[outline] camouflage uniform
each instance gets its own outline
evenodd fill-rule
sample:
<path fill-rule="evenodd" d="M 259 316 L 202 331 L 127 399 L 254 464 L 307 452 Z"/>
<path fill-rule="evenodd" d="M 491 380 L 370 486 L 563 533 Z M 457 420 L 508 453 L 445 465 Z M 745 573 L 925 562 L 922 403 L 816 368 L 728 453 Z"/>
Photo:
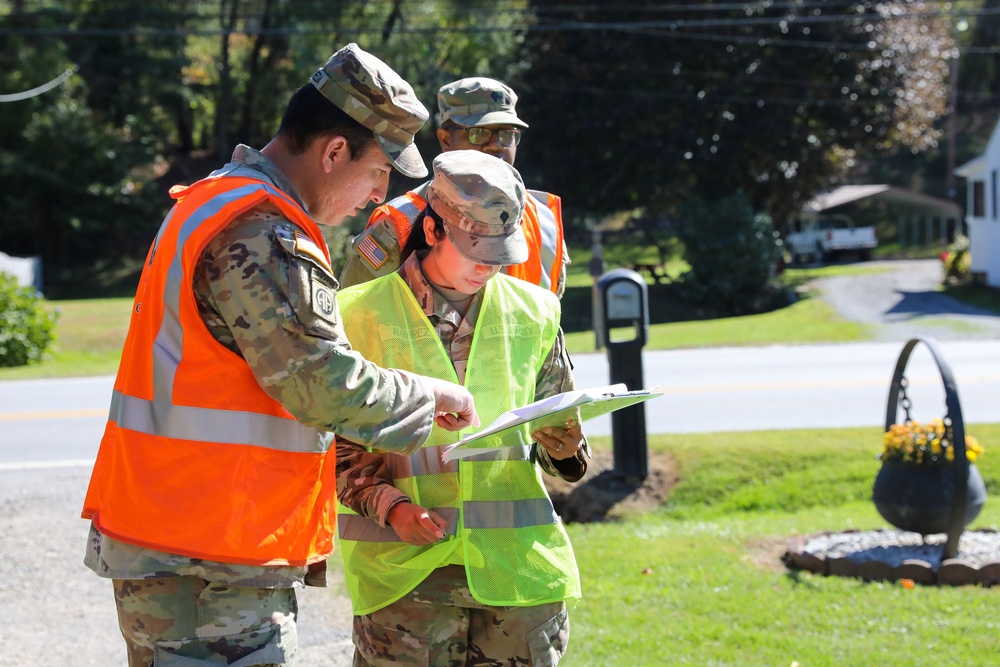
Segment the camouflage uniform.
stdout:
<path fill-rule="evenodd" d="M 400 600 L 373 613 L 354 617 L 355 667 L 378 665 L 556 665 L 564 652 L 569 635 L 569 623 L 564 602 L 526 607 L 494 607 L 477 602 L 469 591 L 464 567 L 451 565 L 439 568 Z M 435 329 L 453 363 L 459 382 L 463 382 L 482 301 L 482 291 L 472 296 L 464 315 L 453 305 L 470 299 L 454 291 L 431 286 L 420 267 L 423 252 L 410 256 L 398 270 Z M 358 444 L 338 438 L 337 449 L 338 497 L 342 504 L 385 528 L 390 508 L 409 499 L 394 486 L 383 457 Z M 537 399 L 574 389 L 572 370 L 561 330 L 536 379 Z M 560 461 L 552 460 L 545 449 L 534 445 L 532 455 L 546 473 L 574 482 L 585 475 L 590 446 L 585 442 L 578 456 Z"/>
<path fill-rule="evenodd" d="M 217 341 L 243 357 L 266 391 L 302 422 L 368 444 L 424 441 L 432 428 L 435 401 L 420 384 L 403 375 L 385 371 L 352 352 L 339 319 L 331 322 L 313 312 L 301 295 L 316 266 L 288 250 L 295 226 L 270 204 L 262 204 L 237 218 L 207 245 L 195 275 L 194 290 L 202 320 Z M 247 665 L 282 664 L 291 660 L 296 645 L 294 584 L 325 586 L 325 562 L 312 567 L 266 567 L 211 562 L 143 548 L 104 536 L 91 525 L 85 564 L 100 576 L 113 579 L 120 624 L 129 646 L 130 665 L 151 665 L 155 646 L 157 665 L 169 665 L 168 650 L 196 659 L 209 649 L 235 660 L 269 643 L 282 649 L 276 660 L 240 662 Z M 230 163 L 214 174 L 249 175 L 272 184 L 304 206 L 296 190 L 272 161 L 249 147 L 238 146 Z M 177 599 L 198 591 L 199 609 L 178 609 Z M 336 288 L 334 276 L 320 277 Z M 225 633 L 229 639 L 209 639 Z"/>

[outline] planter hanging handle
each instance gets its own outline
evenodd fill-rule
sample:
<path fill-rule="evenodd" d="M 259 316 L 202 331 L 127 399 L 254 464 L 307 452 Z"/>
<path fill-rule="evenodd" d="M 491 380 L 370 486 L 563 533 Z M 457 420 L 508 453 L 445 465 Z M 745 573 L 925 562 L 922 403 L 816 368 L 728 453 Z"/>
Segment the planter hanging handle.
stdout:
<path fill-rule="evenodd" d="M 964 519 L 968 493 L 969 466 L 966 452 L 964 424 L 957 388 L 952 371 L 940 351 L 936 342 L 931 339 L 916 338 L 906 342 L 897 361 L 890 388 L 886 417 L 886 433 L 896 422 L 901 392 L 905 382 L 905 369 L 910 356 L 917 344 L 922 343 L 928 348 L 936 364 L 942 379 L 945 391 L 945 402 L 947 410 L 945 417 L 946 435 L 950 437 L 953 453 L 954 493 L 948 532 L 943 554 L 943 558 L 953 558 L 957 555 L 959 541 L 965 525 Z M 909 420 L 909 406 L 905 405 L 907 420 Z"/>

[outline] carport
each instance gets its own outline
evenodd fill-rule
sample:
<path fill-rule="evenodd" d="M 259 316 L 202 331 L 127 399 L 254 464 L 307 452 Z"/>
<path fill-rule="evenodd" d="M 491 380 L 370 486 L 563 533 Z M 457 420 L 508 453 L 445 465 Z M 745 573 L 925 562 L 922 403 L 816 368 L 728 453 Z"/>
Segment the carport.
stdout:
<path fill-rule="evenodd" d="M 914 191 L 885 184 L 867 185 L 846 185 L 816 196 L 803 206 L 802 219 L 814 218 L 821 213 L 841 212 L 848 213 L 848 206 L 854 204 L 877 206 L 896 221 L 898 239 L 901 248 L 939 243 L 948 244 L 956 228 L 963 218 L 963 210 L 959 205 L 951 201 L 934 197 Z M 859 216 L 853 216 L 860 225 Z"/>

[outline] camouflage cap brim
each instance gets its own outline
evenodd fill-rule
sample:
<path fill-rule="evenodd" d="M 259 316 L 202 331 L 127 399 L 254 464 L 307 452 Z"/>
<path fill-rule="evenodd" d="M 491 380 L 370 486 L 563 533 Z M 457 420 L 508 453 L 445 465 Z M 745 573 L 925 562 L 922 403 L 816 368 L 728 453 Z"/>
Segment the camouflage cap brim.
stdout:
<path fill-rule="evenodd" d="M 452 110 L 440 120 L 449 119 L 463 127 L 475 127 L 491 125 L 510 125 L 524 129 L 528 129 L 529 125 L 523 121 L 515 114 L 505 110 L 465 111 L 473 107 L 467 107 L 459 109 Z"/>
<path fill-rule="evenodd" d="M 473 234 L 457 227 L 445 221 L 444 227 L 447 235 L 457 250 L 468 259 L 477 263 L 490 266 L 504 266 L 520 264 L 527 261 L 529 252 L 527 242 L 522 228 L 519 224 L 509 236 L 485 236 Z"/>
<path fill-rule="evenodd" d="M 423 160 L 415 143 L 404 145 L 393 142 L 380 135 L 374 135 L 380 148 L 396 169 L 406 176 L 413 178 L 424 178 L 430 173 Z"/>

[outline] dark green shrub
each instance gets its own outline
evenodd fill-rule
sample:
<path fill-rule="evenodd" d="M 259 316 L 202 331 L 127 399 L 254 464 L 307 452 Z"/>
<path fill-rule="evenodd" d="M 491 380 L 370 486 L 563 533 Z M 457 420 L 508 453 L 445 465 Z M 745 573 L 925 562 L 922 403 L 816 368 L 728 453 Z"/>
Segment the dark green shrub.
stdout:
<path fill-rule="evenodd" d="M 776 279 L 776 268 L 782 253 L 780 241 L 768 216 L 754 213 L 744 197 L 735 195 L 711 203 L 692 197 L 680 207 L 675 225 L 678 236 L 685 246 L 684 256 L 691 268 L 682 276 L 684 291 L 691 300 L 724 308 L 733 314 L 756 313 L 787 303 L 785 289 Z"/>
<path fill-rule="evenodd" d="M 53 340 L 57 314 L 48 312 L 44 307 L 44 300 L 35 289 L 19 286 L 15 278 L 7 273 L 0 272 L 0 367 L 20 366 L 40 362 Z"/>

